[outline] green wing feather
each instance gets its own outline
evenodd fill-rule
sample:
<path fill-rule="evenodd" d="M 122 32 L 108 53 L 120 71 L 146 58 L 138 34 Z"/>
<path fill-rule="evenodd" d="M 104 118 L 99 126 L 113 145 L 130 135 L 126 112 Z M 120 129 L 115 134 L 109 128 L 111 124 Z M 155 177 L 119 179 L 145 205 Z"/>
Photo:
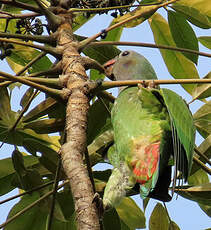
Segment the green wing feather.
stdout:
<path fill-rule="evenodd" d="M 193 118 L 187 105 L 181 97 L 174 92 L 168 89 L 161 89 L 161 92 L 165 102 L 165 104 L 167 108 L 173 123 L 174 128 L 175 127 L 179 140 L 184 148 L 186 156 L 186 158 L 188 162 L 188 169 L 184 169 L 184 177 L 186 181 L 191 169 L 193 156 L 193 152 L 195 140 L 195 127 L 193 122 Z"/>

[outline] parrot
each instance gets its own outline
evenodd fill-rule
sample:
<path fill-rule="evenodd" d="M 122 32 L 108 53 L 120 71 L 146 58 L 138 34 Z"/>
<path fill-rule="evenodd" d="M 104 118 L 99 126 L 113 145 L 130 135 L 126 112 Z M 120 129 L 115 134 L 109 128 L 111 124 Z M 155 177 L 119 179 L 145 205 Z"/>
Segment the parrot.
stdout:
<path fill-rule="evenodd" d="M 179 171 L 181 177 L 186 182 L 191 169 L 195 137 L 195 128 L 193 124 L 193 119 L 188 107 L 182 98 L 171 90 L 143 86 L 121 87 L 118 96 L 115 101 L 111 111 L 111 120 L 114 136 L 114 144 L 108 149 L 108 158 L 113 167 L 112 173 L 108 180 L 105 188 L 102 202 L 105 210 L 116 207 L 131 189 L 138 188 L 140 195 L 144 200 L 147 197 L 156 199 L 165 202 L 172 200 L 173 191 L 169 196 L 169 187 L 172 181 L 174 190 Z M 115 58 L 103 65 L 115 80 L 156 80 L 157 76 L 152 66 L 146 58 L 137 52 L 131 50 L 127 50 L 122 52 Z"/>

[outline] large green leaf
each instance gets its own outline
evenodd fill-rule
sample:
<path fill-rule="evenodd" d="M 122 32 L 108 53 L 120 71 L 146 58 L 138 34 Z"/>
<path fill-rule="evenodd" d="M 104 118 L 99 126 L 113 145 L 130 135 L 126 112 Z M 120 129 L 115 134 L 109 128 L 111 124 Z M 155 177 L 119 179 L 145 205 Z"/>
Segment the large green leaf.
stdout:
<path fill-rule="evenodd" d="M 207 205 L 211 206 L 211 183 L 207 183 L 205 184 L 201 184 L 200 186 L 196 186 L 190 187 L 186 189 L 179 189 L 175 191 L 177 193 L 185 198 L 198 202 L 201 204 Z"/>
<path fill-rule="evenodd" d="M 110 114 L 112 103 L 111 104 L 108 100 L 101 98 L 100 98 L 92 104 L 89 110 L 88 117 L 88 123 L 87 138 L 87 143 L 89 144 L 98 136 L 104 132 L 110 129 L 111 129 L 111 123 Z"/>
<path fill-rule="evenodd" d="M 116 229 L 121 230 L 121 226 L 120 219 L 118 215 L 118 214 L 115 209 L 112 209 L 110 210 L 104 214 L 103 219 L 103 224 L 104 228 L 102 229 L 107 230 Z"/>
<path fill-rule="evenodd" d="M 175 43 L 176 43 L 177 47 L 190 49 L 194 50 L 199 51 L 198 42 L 198 40 L 192 28 L 181 14 L 178 13 L 173 11 L 168 11 L 168 20 L 171 33 Z M 183 54 L 190 60 L 196 64 L 197 64 L 198 60 L 198 55 L 184 52 Z"/>
<path fill-rule="evenodd" d="M 181 0 L 172 4 L 173 9 L 181 13 L 192 23 L 197 26 L 202 28 L 207 29 L 211 28 L 211 7 L 207 0 Z"/>
<path fill-rule="evenodd" d="M 176 79 L 191 78 L 199 78 L 199 76 L 197 70 L 192 62 L 185 57 L 181 53 L 173 51 L 160 49 L 162 56 L 170 74 Z M 157 45 L 161 45 L 176 46 L 172 38 L 168 24 L 164 18 L 160 15 L 156 13 L 149 20 L 150 25 L 154 36 L 155 41 Z M 194 84 L 189 84 L 191 85 L 182 85 L 185 90 L 190 93 L 192 92 L 194 88 Z"/>
<path fill-rule="evenodd" d="M 199 133 L 205 138 L 207 138 L 211 133 L 211 101 L 210 101 L 206 103 L 193 115 L 194 121 L 194 123 Z"/>
<path fill-rule="evenodd" d="M 2 195 L 10 191 L 15 188 L 13 184 L 12 183 L 16 172 L 13 166 L 12 158 L 6 158 L 1 160 L 0 161 L 0 195 Z M 39 164 L 39 162 L 37 158 L 33 156 L 23 156 L 24 162 L 24 164 L 26 168 L 29 167 Z"/>
<path fill-rule="evenodd" d="M 150 217 L 149 224 L 149 230 L 168 230 L 169 226 L 169 222 L 166 210 L 165 211 L 164 207 L 159 203 L 158 202 L 154 209 Z"/>
<path fill-rule="evenodd" d="M 179 138 L 186 152 L 186 156 L 188 161 L 188 170 L 190 174 L 191 166 L 192 166 L 193 150 L 195 142 L 195 127 L 193 122 L 193 118 L 186 104 L 182 98 L 171 90 L 162 88 L 161 91 L 166 105 L 172 119 L 177 132 Z"/>
<path fill-rule="evenodd" d="M 211 36 L 200 36 L 202 37 L 198 37 L 198 39 L 202 45 L 203 45 L 209 49 L 211 49 Z"/>
<path fill-rule="evenodd" d="M 122 222 L 123 221 L 129 228 L 130 229 L 141 229 L 146 227 L 145 224 L 145 217 L 143 211 L 138 207 L 133 199 L 126 196 L 116 208 L 116 210 Z"/>

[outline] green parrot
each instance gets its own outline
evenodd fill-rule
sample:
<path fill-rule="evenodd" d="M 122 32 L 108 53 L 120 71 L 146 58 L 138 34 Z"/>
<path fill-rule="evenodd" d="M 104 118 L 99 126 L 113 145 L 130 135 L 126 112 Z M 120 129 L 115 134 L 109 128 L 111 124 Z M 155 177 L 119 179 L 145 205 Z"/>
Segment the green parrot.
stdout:
<path fill-rule="evenodd" d="M 111 118 L 114 134 L 114 145 L 108 150 L 108 157 L 111 163 L 114 167 L 111 175 L 104 190 L 103 203 L 105 210 L 117 206 L 121 200 L 130 190 L 138 187 L 142 198 L 150 197 L 156 199 L 166 202 L 172 199 L 168 192 L 171 181 L 173 181 L 173 188 L 175 187 L 178 174 L 180 171 L 180 177 L 186 181 L 190 172 L 192 161 L 195 136 L 195 130 L 191 113 L 182 98 L 172 91 L 167 89 L 159 89 L 135 86 L 133 87 L 122 87 L 111 111 Z M 116 58 L 109 61 L 104 66 L 109 69 L 115 80 L 132 80 L 137 79 L 144 80 L 157 79 L 156 73 L 151 65 L 145 57 L 131 50 L 120 53 Z M 173 164 L 175 166 L 172 174 Z"/>

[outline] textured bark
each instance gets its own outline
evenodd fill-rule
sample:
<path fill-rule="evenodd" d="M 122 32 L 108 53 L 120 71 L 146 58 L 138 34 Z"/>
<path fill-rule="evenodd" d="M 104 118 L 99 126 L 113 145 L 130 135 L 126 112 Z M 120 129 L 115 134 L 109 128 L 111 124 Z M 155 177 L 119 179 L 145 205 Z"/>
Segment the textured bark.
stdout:
<path fill-rule="evenodd" d="M 62 62 L 63 74 L 68 77 L 67 88 L 70 92 L 66 111 L 66 129 L 67 141 L 62 148 L 62 163 L 65 172 L 70 181 L 70 185 L 75 205 L 77 228 L 79 230 L 98 230 L 100 229 L 98 216 L 96 207 L 92 202 L 94 194 L 93 195 L 92 185 L 88 176 L 86 167 L 83 163 L 83 154 L 86 149 L 86 138 L 87 116 L 89 105 L 87 82 L 88 78 L 85 72 L 84 66 L 82 64 L 80 56 L 77 49 L 77 42 L 73 41 L 70 23 L 68 21 L 59 27 L 58 47 L 63 49 L 63 55 Z"/>

